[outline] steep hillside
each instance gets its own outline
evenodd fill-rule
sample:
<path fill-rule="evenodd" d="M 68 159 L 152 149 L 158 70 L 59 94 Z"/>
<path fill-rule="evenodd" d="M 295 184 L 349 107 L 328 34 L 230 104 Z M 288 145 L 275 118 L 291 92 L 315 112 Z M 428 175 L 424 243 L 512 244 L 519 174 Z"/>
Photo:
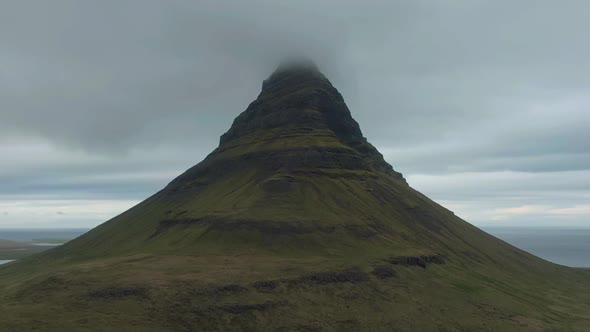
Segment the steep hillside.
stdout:
<path fill-rule="evenodd" d="M 284 331 L 435 330 L 452 331 L 481 330 L 590 330 L 590 272 L 554 265 L 513 247 L 481 231 L 410 187 L 363 136 L 340 94 L 314 65 L 306 63 L 280 67 L 263 84 L 261 93 L 221 136 L 219 148 L 147 200 L 66 245 L 0 268 L 0 330 L 108 330 L 139 329 L 143 331 L 178 330 L 280 330 Z"/>

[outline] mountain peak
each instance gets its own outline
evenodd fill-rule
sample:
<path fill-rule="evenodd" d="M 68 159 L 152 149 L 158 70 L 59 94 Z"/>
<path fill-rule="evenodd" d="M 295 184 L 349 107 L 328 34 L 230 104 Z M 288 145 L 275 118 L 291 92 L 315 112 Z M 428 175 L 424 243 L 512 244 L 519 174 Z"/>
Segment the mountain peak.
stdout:
<path fill-rule="evenodd" d="M 268 88 L 275 85 L 278 82 L 289 83 L 293 83 L 293 81 L 303 82 L 307 82 L 315 80 L 322 80 L 327 81 L 326 77 L 321 72 L 313 60 L 303 57 L 299 57 L 297 58 L 292 58 L 283 60 L 269 77 L 265 80 L 263 82 L 262 90 L 264 91 Z"/>
<path fill-rule="evenodd" d="M 312 61 L 305 59 L 285 61 L 263 82 L 261 94 L 234 121 L 230 129 L 220 137 L 219 153 L 231 149 L 237 151 L 273 150 L 277 155 L 286 155 L 295 148 L 299 149 L 325 151 L 327 146 L 339 148 L 340 159 L 353 160 L 354 168 L 359 169 L 383 171 L 395 175 L 398 179 L 403 179 L 401 175 L 393 170 L 380 153 L 363 136 L 359 124 L 355 121 L 342 96 Z M 331 156 L 325 155 L 314 163 L 307 159 L 306 168 L 326 167 L 329 163 L 334 169 L 343 165 L 330 160 L 336 154 L 332 151 Z M 283 158 L 282 162 L 293 156 Z M 277 145 L 282 148 L 277 150 Z"/>

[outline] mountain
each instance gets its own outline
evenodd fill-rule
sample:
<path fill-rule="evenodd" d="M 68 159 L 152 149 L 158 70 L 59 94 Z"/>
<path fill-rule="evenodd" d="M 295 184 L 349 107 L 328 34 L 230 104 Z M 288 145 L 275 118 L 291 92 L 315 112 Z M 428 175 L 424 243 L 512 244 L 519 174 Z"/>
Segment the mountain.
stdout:
<path fill-rule="evenodd" d="M 559 266 L 533 256 L 483 232 L 410 187 L 406 181 L 365 138 L 339 92 L 312 62 L 299 62 L 282 65 L 263 82 L 261 94 L 235 120 L 214 151 L 159 192 L 129 210 L 63 246 L 0 268 L 0 330 L 111 331 L 131 330 L 152 331 L 240 330 L 283 331 L 493 331 L 544 330 L 582 331 L 590 329 L 590 271 Z"/>

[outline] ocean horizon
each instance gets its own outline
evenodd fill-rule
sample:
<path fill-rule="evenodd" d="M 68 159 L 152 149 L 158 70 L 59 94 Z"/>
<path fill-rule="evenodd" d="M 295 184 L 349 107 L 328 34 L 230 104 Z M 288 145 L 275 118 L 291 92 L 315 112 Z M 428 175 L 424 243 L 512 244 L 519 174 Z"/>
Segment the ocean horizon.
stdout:
<path fill-rule="evenodd" d="M 546 227 L 482 227 L 481 229 L 498 238 L 518 248 L 549 261 L 558 264 L 573 267 L 579 267 L 590 268 L 590 228 L 568 228 Z"/>

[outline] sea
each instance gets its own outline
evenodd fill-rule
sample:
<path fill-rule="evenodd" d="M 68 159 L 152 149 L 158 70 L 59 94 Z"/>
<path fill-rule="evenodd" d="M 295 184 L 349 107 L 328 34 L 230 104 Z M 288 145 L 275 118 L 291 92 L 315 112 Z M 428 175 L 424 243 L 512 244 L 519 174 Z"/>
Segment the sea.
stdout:
<path fill-rule="evenodd" d="M 584 229 L 535 228 L 495 227 L 482 227 L 483 230 L 523 250 L 552 262 L 566 266 L 590 268 L 590 228 Z M 40 239 L 72 239 L 85 233 L 89 229 L 0 229 L 0 239 L 16 241 L 34 241 Z M 8 262 L 0 260 L 0 264 Z"/>
<path fill-rule="evenodd" d="M 552 262 L 562 265 L 573 267 L 581 267 L 590 268 L 590 228 L 580 229 L 567 229 L 546 227 L 542 228 L 485 227 L 482 227 L 483 230 L 523 250 Z"/>
<path fill-rule="evenodd" d="M 73 239 L 87 232 L 90 229 L 0 229 L 0 239 L 6 240 L 17 241 L 24 241 L 29 242 L 41 239 L 45 239 L 66 240 Z"/>

